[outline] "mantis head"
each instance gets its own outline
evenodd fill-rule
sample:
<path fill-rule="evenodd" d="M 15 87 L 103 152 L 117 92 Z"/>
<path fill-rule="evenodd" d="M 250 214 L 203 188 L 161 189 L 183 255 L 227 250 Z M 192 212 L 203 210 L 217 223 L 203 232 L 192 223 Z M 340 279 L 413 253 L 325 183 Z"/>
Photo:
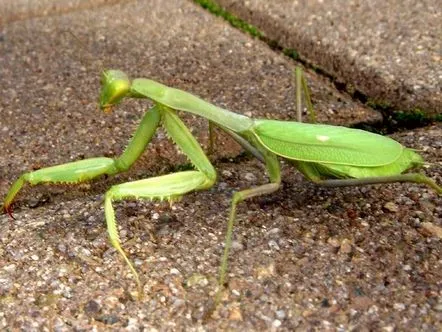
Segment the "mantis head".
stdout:
<path fill-rule="evenodd" d="M 112 106 L 117 104 L 128 94 L 130 89 L 131 83 L 128 76 L 124 72 L 117 70 L 107 70 L 103 72 L 101 80 L 101 90 L 99 102 L 100 108 L 106 112 L 110 111 Z"/>

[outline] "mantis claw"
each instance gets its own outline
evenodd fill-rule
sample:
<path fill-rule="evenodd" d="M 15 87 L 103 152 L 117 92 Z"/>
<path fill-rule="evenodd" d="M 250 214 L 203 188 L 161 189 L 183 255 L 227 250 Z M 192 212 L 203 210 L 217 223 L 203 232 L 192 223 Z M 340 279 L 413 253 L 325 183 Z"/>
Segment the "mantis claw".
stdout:
<path fill-rule="evenodd" d="M 5 214 L 8 214 L 11 219 L 15 220 L 14 215 L 13 217 L 13 212 L 12 205 L 7 205 L 9 206 L 4 206 L 3 209 Z"/>

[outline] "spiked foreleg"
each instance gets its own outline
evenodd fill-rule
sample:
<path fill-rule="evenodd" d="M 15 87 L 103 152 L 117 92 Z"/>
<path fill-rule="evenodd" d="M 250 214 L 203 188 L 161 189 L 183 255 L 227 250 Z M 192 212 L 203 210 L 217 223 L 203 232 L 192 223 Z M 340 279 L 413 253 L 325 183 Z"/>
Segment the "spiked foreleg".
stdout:
<path fill-rule="evenodd" d="M 160 121 L 160 115 L 158 107 L 154 107 L 145 114 L 136 132 L 123 153 L 119 158 L 113 159 L 104 157 L 87 159 L 45 168 L 32 172 L 25 173 L 19 177 L 9 190 L 3 203 L 4 210 L 11 215 L 11 205 L 16 195 L 26 183 L 33 185 L 45 183 L 55 184 L 59 183 L 74 184 L 93 179 L 104 174 L 111 175 L 125 171 L 137 160 L 151 139 Z"/>
<path fill-rule="evenodd" d="M 115 214 L 112 205 L 112 201 L 134 198 L 156 199 L 172 201 L 191 191 L 207 189 L 214 185 L 216 178 L 216 172 L 200 146 L 188 129 L 178 117 L 174 111 L 164 106 L 158 106 L 162 116 L 163 124 L 167 132 L 172 139 L 190 159 L 197 170 L 175 173 L 143 180 L 125 183 L 114 186 L 106 193 L 105 200 L 105 212 L 110 241 L 128 265 L 135 278 L 141 295 L 141 281 L 133 265 L 125 253 L 120 244 Z"/>
<path fill-rule="evenodd" d="M 193 190 L 204 189 L 207 187 L 207 179 L 205 175 L 198 171 L 186 171 L 137 181 L 120 184 L 112 187 L 105 195 L 105 215 L 110 241 L 113 246 L 120 254 L 129 267 L 135 278 L 138 286 L 140 297 L 141 295 L 141 283 L 138 274 L 133 265 L 125 253 L 120 244 L 116 219 L 114 210 L 112 206 L 112 201 L 117 201 L 125 199 L 138 199 L 138 198 L 166 200 L 172 201 L 178 199 L 185 194 Z"/>
<path fill-rule="evenodd" d="M 185 155 L 189 158 L 193 165 L 207 177 L 208 182 L 208 187 L 212 186 L 216 179 L 216 171 L 206 155 L 200 145 L 190 132 L 186 126 L 178 116 L 175 111 L 165 106 L 161 106 L 161 113 L 164 126 L 168 134 L 174 142 L 178 145 Z"/>

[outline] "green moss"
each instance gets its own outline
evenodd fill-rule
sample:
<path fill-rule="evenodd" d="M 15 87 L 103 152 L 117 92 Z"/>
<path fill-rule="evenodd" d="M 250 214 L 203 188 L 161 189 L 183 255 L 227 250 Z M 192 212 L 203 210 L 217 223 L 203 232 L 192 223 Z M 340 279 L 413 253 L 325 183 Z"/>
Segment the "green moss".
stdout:
<path fill-rule="evenodd" d="M 283 50 L 283 54 L 295 60 L 299 60 L 300 57 L 298 52 L 294 49 L 288 48 L 284 48 Z"/>
<path fill-rule="evenodd" d="M 234 27 L 239 29 L 249 34 L 254 37 L 262 39 L 265 35 L 257 28 L 225 10 L 213 0 L 193 0 L 202 7 L 210 12 L 215 15 L 223 18 L 227 21 Z"/>
<path fill-rule="evenodd" d="M 425 126 L 434 121 L 434 118 L 429 116 L 424 112 L 418 108 L 407 111 L 403 112 L 404 111 L 392 113 L 392 117 L 401 127 L 410 128 L 414 128 L 418 127 Z"/>
<path fill-rule="evenodd" d="M 379 111 L 383 111 L 386 112 L 391 110 L 392 108 L 391 104 L 387 101 L 371 99 L 369 98 L 366 103 L 367 106 Z"/>

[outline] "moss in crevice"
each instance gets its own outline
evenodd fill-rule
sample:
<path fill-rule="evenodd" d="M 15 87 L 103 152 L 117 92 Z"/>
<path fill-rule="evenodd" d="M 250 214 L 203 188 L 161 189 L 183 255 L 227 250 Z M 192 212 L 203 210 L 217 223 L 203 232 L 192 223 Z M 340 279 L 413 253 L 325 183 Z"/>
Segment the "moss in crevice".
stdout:
<path fill-rule="evenodd" d="M 207 10 L 211 13 L 215 15 L 223 18 L 227 21 L 234 27 L 239 29 L 242 31 L 247 33 L 252 36 L 260 39 L 264 38 L 264 34 L 256 27 L 252 25 L 232 14 L 227 11 L 214 1 L 210 0 L 194 0 L 194 2 L 198 4 L 202 7 Z"/>
<path fill-rule="evenodd" d="M 392 119 L 402 127 L 409 129 L 426 126 L 435 121 L 435 117 L 428 116 L 425 112 L 418 108 L 416 108 L 411 110 L 403 112 L 404 111 L 396 112 L 392 113 Z"/>
<path fill-rule="evenodd" d="M 442 115 L 429 116 L 426 112 L 418 108 L 404 111 L 396 111 L 391 107 L 389 103 L 372 104 L 368 105 L 369 106 L 381 112 L 383 116 L 383 120 L 375 123 L 364 123 L 362 122 L 354 125 L 353 128 L 361 129 L 372 132 L 384 135 L 393 133 L 399 131 L 413 129 L 430 125 L 432 123 L 442 121 Z"/>

